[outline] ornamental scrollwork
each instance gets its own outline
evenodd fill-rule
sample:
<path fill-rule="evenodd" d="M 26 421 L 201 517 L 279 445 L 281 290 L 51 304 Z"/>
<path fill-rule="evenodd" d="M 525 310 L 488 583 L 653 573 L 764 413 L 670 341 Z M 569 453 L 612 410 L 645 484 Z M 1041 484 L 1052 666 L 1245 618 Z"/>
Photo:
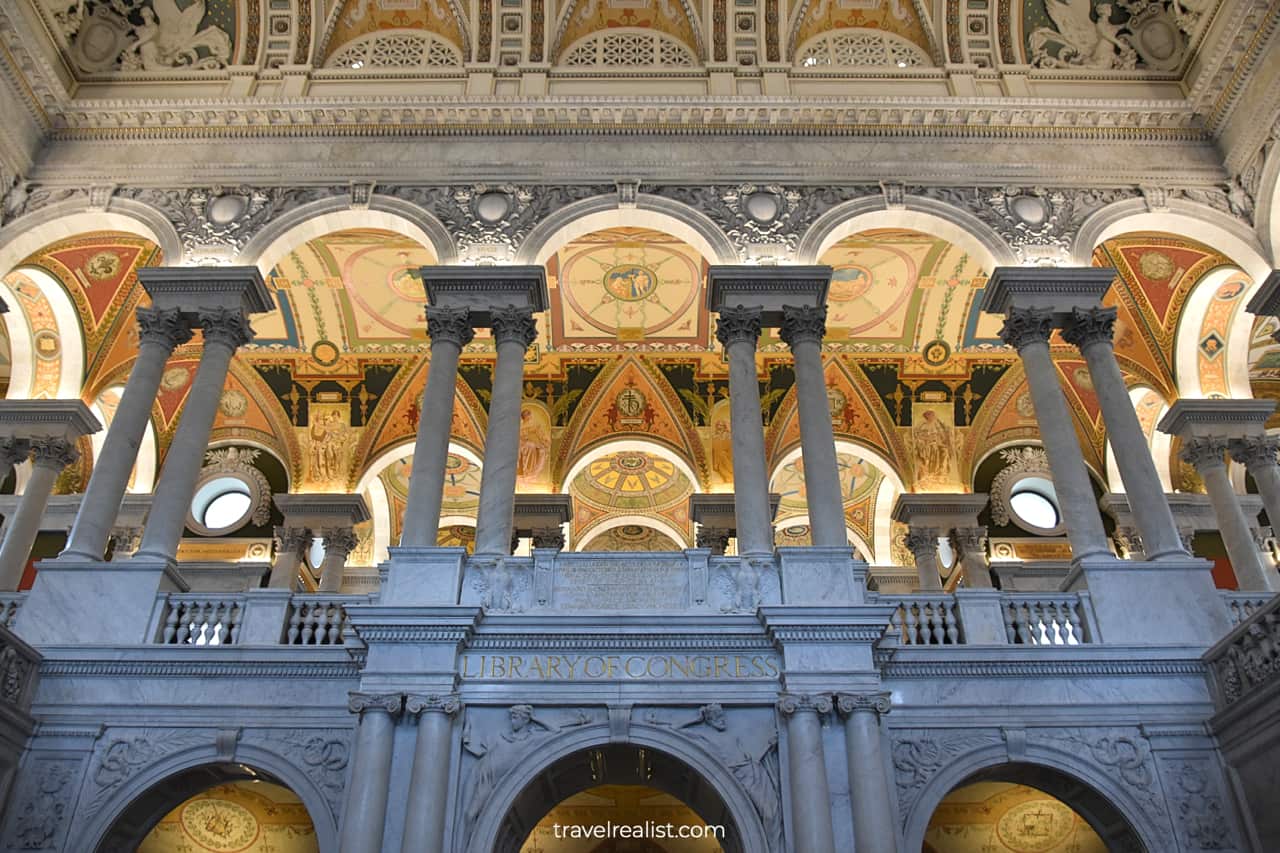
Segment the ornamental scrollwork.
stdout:
<path fill-rule="evenodd" d="M 762 325 L 761 312 L 758 308 L 724 307 L 719 312 L 719 317 L 716 327 L 716 336 L 720 343 L 726 348 L 735 343 L 748 342 L 754 347 L 759 339 Z"/>
<path fill-rule="evenodd" d="M 1003 342 L 1018 351 L 1035 344 L 1043 344 L 1047 346 L 1053 327 L 1053 316 L 1048 310 L 1029 308 L 1012 308 L 1007 311 L 1005 321 L 998 333 Z"/>
<path fill-rule="evenodd" d="M 1179 452 L 1179 458 L 1183 461 L 1189 463 L 1200 473 L 1218 467 L 1226 467 L 1224 455 L 1229 449 L 1230 443 L 1225 437 L 1211 436 L 1198 436 L 1185 440 Z"/>
<path fill-rule="evenodd" d="M 498 346 L 508 342 L 520 343 L 523 348 L 527 348 L 537 337 L 536 323 L 531 309 L 525 308 L 507 307 L 494 310 L 492 314 L 492 330 L 495 341 Z"/>
<path fill-rule="evenodd" d="M 469 309 L 465 307 L 452 308 L 435 306 L 429 306 L 426 311 L 428 334 L 433 344 L 441 341 L 451 343 L 461 348 L 465 346 L 474 339 L 474 330 Z"/>
<path fill-rule="evenodd" d="M 204 344 L 218 343 L 229 347 L 234 350 L 252 341 L 254 333 L 243 311 L 239 309 L 222 307 L 198 311 L 198 325 L 202 328 Z"/>
<path fill-rule="evenodd" d="M 228 474 L 252 484 L 251 492 L 252 510 L 251 521 L 256 526 L 264 526 L 270 522 L 272 490 L 265 474 L 254 465 L 261 454 L 260 449 L 230 446 L 206 451 L 204 463 L 198 482 L 203 483 L 219 475 Z M 286 543 L 294 544 L 294 536 L 306 534 L 297 528 L 288 528 Z M 299 549 L 305 548 L 308 542 L 294 545 Z"/>
<path fill-rule="evenodd" d="M 826 332 L 827 305 L 816 306 L 783 306 L 783 321 L 780 328 L 780 337 L 790 347 L 805 341 L 821 344 Z"/>
<path fill-rule="evenodd" d="M 989 498 L 993 523 L 998 527 L 1007 525 L 1010 521 L 1010 510 L 1008 498 L 1012 486 L 1015 481 L 1028 474 L 1039 474 L 1048 479 L 1052 477 L 1047 454 L 1042 447 L 1027 446 L 1004 449 L 1000 451 L 1000 456 L 1005 465 L 993 478 L 989 491 Z"/>
<path fill-rule="evenodd" d="M 139 307 L 136 314 L 139 327 L 139 340 L 141 345 L 151 342 L 158 343 L 165 348 L 167 352 L 172 352 L 175 348 L 192 340 L 193 333 L 189 319 L 178 309 L 168 309 Z"/>
<path fill-rule="evenodd" d="M 1112 343 L 1118 310 L 1114 307 L 1093 307 L 1088 309 L 1073 308 L 1071 321 L 1062 334 L 1064 341 L 1077 347 L 1082 351 L 1087 347 L 1096 343 Z"/>
<path fill-rule="evenodd" d="M 1001 737 L 995 733 L 974 732 L 953 734 L 908 730 L 903 730 L 895 735 L 891 749 L 891 758 L 894 769 L 900 814 L 906 815 L 926 784 L 947 766 L 964 754 L 1001 743 Z"/>

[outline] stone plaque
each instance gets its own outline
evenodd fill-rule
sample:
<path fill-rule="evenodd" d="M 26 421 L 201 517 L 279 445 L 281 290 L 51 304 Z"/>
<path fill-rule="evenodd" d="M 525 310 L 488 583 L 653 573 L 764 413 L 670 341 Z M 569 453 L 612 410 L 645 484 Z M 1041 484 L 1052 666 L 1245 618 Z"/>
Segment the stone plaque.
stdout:
<path fill-rule="evenodd" d="M 556 560 L 553 599 L 555 609 L 584 610 L 682 609 L 688 606 L 688 561 L 684 556 L 629 554 L 610 555 L 562 555 Z"/>

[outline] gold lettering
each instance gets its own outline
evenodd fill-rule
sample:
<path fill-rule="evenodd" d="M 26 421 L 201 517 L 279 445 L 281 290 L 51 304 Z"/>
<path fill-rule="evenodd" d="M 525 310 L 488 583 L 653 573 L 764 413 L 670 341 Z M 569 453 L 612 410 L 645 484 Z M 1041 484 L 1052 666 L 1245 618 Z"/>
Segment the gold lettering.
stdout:
<path fill-rule="evenodd" d="M 678 670 L 683 678 L 690 678 L 690 673 L 689 659 L 686 655 L 683 659 L 670 656 L 670 669 Z"/>
<path fill-rule="evenodd" d="M 504 678 L 506 675 L 506 660 L 501 656 L 493 656 L 490 660 L 490 667 L 491 677 L 496 678 Z"/>
<path fill-rule="evenodd" d="M 508 670 L 512 678 L 522 678 L 524 677 L 521 671 L 524 662 L 522 658 L 517 656 L 510 656 L 508 660 Z"/>
<path fill-rule="evenodd" d="M 764 677 L 764 670 L 761 657 L 759 656 L 752 656 L 751 663 L 753 672 L 752 673 L 753 677 Z"/>
<path fill-rule="evenodd" d="M 605 661 L 607 668 L 607 673 L 609 678 L 616 678 L 618 674 L 619 657 L 611 655 L 606 658 Z"/>
<path fill-rule="evenodd" d="M 692 664 L 691 668 L 695 678 L 702 679 L 710 677 L 710 667 L 711 663 L 710 659 L 704 656 L 695 656 L 691 658 Z M 701 668 L 698 664 L 702 664 Z"/>
<path fill-rule="evenodd" d="M 658 656 L 654 656 L 649 659 L 646 668 L 646 672 L 649 677 L 656 679 L 668 677 L 669 671 L 668 657 Z M 654 664 L 662 664 L 661 673 L 654 673 Z"/>
<path fill-rule="evenodd" d="M 554 673 L 554 678 L 558 679 L 562 679 L 559 668 L 561 660 L 559 656 L 555 655 L 549 655 L 547 661 L 547 669 L 548 673 Z"/>
<path fill-rule="evenodd" d="M 736 678 L 744 678 L 746 676 L 743 670 L 743 658 L 739 655 L 734 655 L 734 669 Z"/>
<path fill-rule="evenodd" d="M 605 671 L 605 666 L 604 661 L 601 657 L 593 656 L 585 659 L 583 666 L 583 674 L 588 678 L 603 678 Z M 598 670 L 593 674 L 591 670 L 591 665 L 594 661 L 598 666 Z"/>
<path fill-rule="evenodd" d="M 463 668 L 462 677 L 464 678 L 477 677 L 470 672 L 470 667 L 473 656 L 465 655 L 463 657 Z"/>
<path fill-rule="evenodd" d="M 582 658 L 579 656 L 572 656 L 574 657 L 565 656 L 564 661 L 568 669 L 568 679 L 572 681 L 575 677 L 575 671 L 577 664 Z"/>
<path fill-rule="evenodd" d="M 779 670 L 776 659 L 770 656 L 764 658 L 766 666 L 769 671 L 770 677 L 777 677 L 779 674 Z"/>
<path fill-rule="evenodd" d="M 537 655 L 531 657 L 532 670 L 536 671 L 538 679 L 547 680 L 547 674 L 544 668 L 542 658 Z"/>
<path fill-rule="evenodd" d="M 723 678 L 728 666 L 728 658 L 721 656 L 714 656 L 714 678 L 718 679 Z"/>
<path fill-rule="evenodd" d="M 645 673 L 643 665 L 645 659 L 635 656 L 633 656 L 626 659 L 624 666 L 625 672 L 629 678 L 639 678 L 643 677 Z M 638 673 L 632 671 L 632 662 L 636 662 L 641 664 L 641 668 Z"/>

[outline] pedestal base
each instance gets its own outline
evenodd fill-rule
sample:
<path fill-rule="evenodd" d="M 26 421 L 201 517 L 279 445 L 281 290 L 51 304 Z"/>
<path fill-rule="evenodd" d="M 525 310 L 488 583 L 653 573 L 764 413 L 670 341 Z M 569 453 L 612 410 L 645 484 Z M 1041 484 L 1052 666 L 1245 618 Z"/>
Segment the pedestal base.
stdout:
<path fill-rule="evenodd" d="M 1094 641 L 1109 644 L 1211 646 L 1232 629 L 1231 621 L 1225 604 L 1212 579 L 1212 563 L 1203 559 L 1188 557 L 1149 561 L 1132 561 L 1101 557 L 1081 560 L 1074 567 L 1064 583 L 1064 589 L 1079 589 L 1082 579 L 1092 601 L 1099 635 Z"/>
<path fill-rule="evenodd" d="M 866 563 L 853 559 L 851 547 L 812 547 L 782 547 L 777 549 L 780 565 L 782 600 L 785 605 L 851 605 L 864 603 L 868 568 Z"/>
<path fill-rule="evenodd" d="M 50 560 L 39 563 L 34 585 L 16 618 L 14 630 L 31 645 L 91 644 L 96 645 L 132 645 L 150 642 L 154 638 L 146 636 L 159 592 L 187 592 L 188 586 L 172 561 L 143 561 L 135 559 L 121 562 Z"/>
<path fill-rule="evenodd" d="M 964 637 L 966 645 L 1005 645 L 1007 641 L 1007 634 L 1004 624 L 1001 606 L 1001 590 L 981 588 L 979 589 L 956 589 L 954 594 L 961 623 L 964 629 Z"/>
<path fill-rule="evenodd" d="M 379 600 L 381 604 L 395 606 L 433 606 L 458 604 L 462 581 L 464 564 L 467 556 L 465 547 L 394 547 L 389 549 L 389 558 Z"/>

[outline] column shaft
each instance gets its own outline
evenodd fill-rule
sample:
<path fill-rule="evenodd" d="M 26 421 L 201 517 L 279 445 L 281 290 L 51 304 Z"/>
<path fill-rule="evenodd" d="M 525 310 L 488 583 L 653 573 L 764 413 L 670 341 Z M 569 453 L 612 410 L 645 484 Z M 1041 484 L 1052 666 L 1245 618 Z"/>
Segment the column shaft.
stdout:
<path fill-rule="evenodd" d="M 911 526 L 907 535 L 906 546 L 913 554 L 919 577 L 921 592 L 943 592 L 937 556 L 939 533 L 938 529 Z"/>
<path fill-rule="evenodd" d="M 494 369 L 478 510 L 475 553 L 479 555 L 509 555 L 511 547 L 523 385 L 524 353 L 537 333 L 531 311 L 524 309 L 503 309 L 494 312 L 494 333 L 497 344 L 497 360 Z"/>
<path fill-rule="evenodd" d="M 46 460 L 42 461 L 38 456 L 17 509 L 6 526 L 3 543 L 0 547 L 0 591 L 8 592 L 16 591 L 20 583 L 33 546 L 39 533 L 41 520 L 58 474 L 71 460 L 64 462 Z M 68 447 L 69 443 L 59 440 Z"/>
<path fill-rule="evenodd" d="M 217 309 L 200 312 L 200 325 L 204 331 L 202 355 L 174 438 L 168 450 L 147 521 L 141 546 L 134 558 L 171 560 L 175 558 L 205 454 L 231 360 L 239 346 L 252 339 L 252 332 L 241 310 Z"/>
<path fill-rule="evenodd" d="M 462 347 L 474 338 L 468 309 L 427 308 L 428 328 L 432 343 L 427 385 L 423 397 L 415 443 L 408 499 L 405 511 L 401 545 L 408 547 L 431 547 L 437 544 L 456 385 L 458 363 Z"/>
<path fill-rule="evenodd" d="M 1068 342 L 1078 345 L 1086 361 L 1106 426 L 1107 436 L 1144 544 L 1144 551 L 1148 560 L 1170 557 L 1186 558 L 1171 510 L 1153 461 L 1149 444 L 1139 422 L 1116 358 L 1112 341 L 1112 334 L 1116 313 L 1114 308 L 1098 308 L 1085 311 L 1077 309 L 1073 312 L 1073 324 L 1063 335 Z"/>
<path fill-rule="evenodd" d="M 1277 462 L 1277 452 L 1280 448 L 1280 436 L 1260 435 L 1248 438 L 1235 440 L 1230 443 L 1232 458 L 1245 465 L 1248 472 L 1252 475 L 1262 497 L 1265 510 L 1270 524 L 1276 532 L 1280 535 L 1280 466 Z"/>
<path fill-rule="evenodd" d="M 1245 515 L 1230 481 L 1223 455 L 1227 448 L 1226 440 L 1200 438 L 1185 442 L 1182 453 L 1184 459 L 1192 463 L 1202 478 L 1214 509 L 1220 532 L 1240 588 L 1246 591 L 1273 590 L 1277 588 L 1272 572 L 1267 572 L 1264 568 Z"/>
<path fill-rule="evenodd" d="M 347 559 L 357 543 L 357 538 L 350 528 L 331 528 L 323 531 L 325 554 L 321 567 L 320 592 L 336 593 L 341 590 Z"/>
<path fill-rule="evenodd" d="M 1063 516 L 1074 560 L 1111 555 L 1097 504 L 1073 425 L 1073 420 L 1059 384 L 1059 378 L 1051 357 L 1048 342 L 1052 315 L 1032 309 L 1011 309 L 1001 334 L 1004 341 L 1016 347 L 1027 376 L 1040 434 L 1049 462 L 1060 509 Z"/>
<path fill-rule="evenodd" d="M 445 810 L 450 772 L 450 737 L 452 729 L 451 717 L 459 708 L 456 696 L 436 697 L 422 697 L 410 696 L 407 705 L 409 713 L 419 713 L 415 750 L 406 805 L 406 822 L 401 848 L 402 853 L 442 853 L 445 824 Z"/>
<path fill-rule="evenodd" d="M 889 781 L 884 765 L 879 716 L 889 708 L 887 693 L 868 696 L 842 694 L 838 699 L 840 711 L 845 715 L 846 746 L 856 853 L 897 853 L 897 833 L 893 823 Z"/>
<path fill-rule="evenodd" d="M 819 713 L 829 712 L 831 708 L 830 697 L 784 697 L 779 704 L 787 718 L 790 788 L 793 828 L 793 839 L 795 850 L 807 853 L 835 853 L 834 840 Z"/>
<path fill-rule="evenodd" d="M 806 498 L 813 544 L 817 546 L 842 547 L 848 544 L 840 479 L 830 409 L 821 357 L 821 341 L 825 328 L 826 308 L 787 308 L 781 334 L 793 352 Z"/>
<path fill-rule="evenodd" d="M 310 542 L 310 531 L 304 528 L 286 527 L 279 527 L 275 530 L 277 551 L 268 582 L 268 588 L 285 589 L 295 589 L 303 549 Z"/>
<path fill-rule="evenodd" d="M 954 528 L 952 538 L 953 544 L 958 547 L 967 585 L 970 589 L 993 589 L 989 562 L 985 552 L 987 530 L 984 526 Z"/>
<path fill-rule="evenodd" d="M 343 853 L 383 853 L 383 840 L 390 778 L 395 720 L 401 701 L 399 696 L 368 696 L 354 693 L 350 708 L 360 714 L 352 769 L 348 784 L 341 824 L 339 850 Z"/>
<path fill-rule="evenodd" d="M 762 416 L 755 353 L 760 330 L 760 313 L 758 309 L 726 308 L 720 312 L 717 335 L 726 350 L 729 366 L 731 441 L 735 499 L 738 554 L 759 556 L 772 554 L 773 546 Z"/>
<path fill-rule="evenodd" d="M 1251 472 L 1261 494 L 1267 515 L 1273 529 L 1280 535 L 1280 466 L 1273 464 L 1255 466 Z"/>
<path fill-rule="evenodd" d="M 102 560 L 144 436 L 167 362 L 175 347 L 189 341 L 192 335 L 187 320 L 176 310 L 144 309 L 137 312 L 140 329 L 140 349 L 94 467 L 66 546 L 60 557 L 85 560 Z"/>

